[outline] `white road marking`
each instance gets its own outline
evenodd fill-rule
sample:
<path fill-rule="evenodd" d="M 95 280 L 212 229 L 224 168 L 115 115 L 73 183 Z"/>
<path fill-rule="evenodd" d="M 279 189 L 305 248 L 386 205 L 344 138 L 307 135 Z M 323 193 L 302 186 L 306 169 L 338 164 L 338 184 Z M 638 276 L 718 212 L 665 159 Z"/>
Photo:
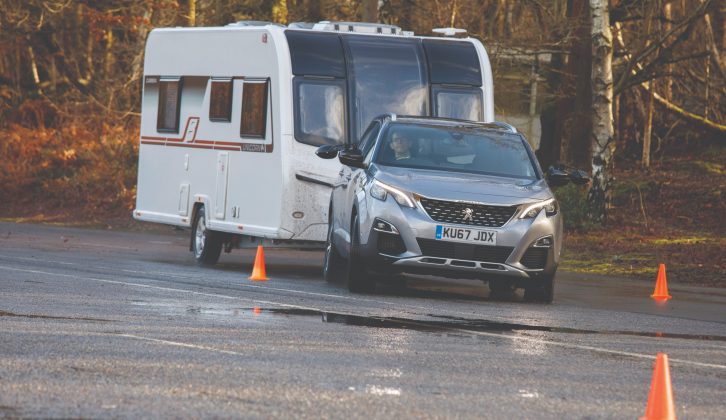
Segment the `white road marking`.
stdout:
<path fill-rule="evenodd" d="M 46 275 L 63 277 L 142 288 L 189 294 L 233 300 L 245 301 L 260 304 L 322 312 L 327 312 L 323 309 L 306 306 L 263 300 L 224 295 L 216 293 L 208 293 L 168 287 L 148 285 L 135 283 L 64 274 L 53 273 L 36 270 L 22 269 L 0 265 L 0 269 Z M 482 336 L 505 339 L 512 341 L 521 341 L 539 344 L 544 344 L 559 347 L 573 349 L 651 360 L 655 360 L 656 356 L 652 355 L 623 351 L 614 350 L 592 346 L 553 341 L 518 335 L 507 335 L 503 334 L 469 330 L 464 328 L 450 327 L 440 327 L 446 330 Z M 696 362 L 682 359 L 668 358 L 671 363 L 707 368 L 726 369 L 726 365 Z M 410 320 L 397 320 L 399 323 L 422 327 L 428 327 L 427 323 Z M 336 311 L 336 313 L 352 316 L 361 316 L 353 313 Z"/>
<path fill-rule="evenodd" d="M 75 242 L 71 244 L 74 245 L 84 245 L 94 247 L 100 247 L 116 249 L 133 250 L 137 250 L 137 248 L 121 246 L 96 243 L 80 242 Z"/>
<path fill-rule="evenodd" d="M 146 341 L 167 345 L 208 351 L 226 354 L 238 356 L 248 356 L 243 353 L 227 350 L 220 349 L 212 347 L 167 340 L 158 339 L 140 336 L 132 334 L 125 334 L 108 334 L 110 335 L 129 338 Z"/>
<path fill-rule="evenodd" d="M 520 389 L 518 392 L 520 397 L 527 398 L 539 398 L 539 394 L 535 391 L 535 392 L 528 391 L 523 389 Z"/>
<path fill-rule="evenodd" d="M 378 396 L 401 396 L 401 390 L 397 388 L 385 387 L 380 387 L 376 385 L 366 385 L 366 393 Z"/>

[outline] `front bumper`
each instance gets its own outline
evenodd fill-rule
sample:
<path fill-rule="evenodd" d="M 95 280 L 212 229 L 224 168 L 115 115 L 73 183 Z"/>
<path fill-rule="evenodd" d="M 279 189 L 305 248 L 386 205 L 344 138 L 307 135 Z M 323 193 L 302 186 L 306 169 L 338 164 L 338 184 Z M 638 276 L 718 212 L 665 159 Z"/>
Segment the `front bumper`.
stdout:
<path fill-rule="evenodd" d="M 562 244 L 562 222 L 560 213 L 549 217 L 542 211 L 533 219 L 518 219 L 516 215 L 501 227 L 497 228 L 459 225 L 465 227 L 495 231 L 497 238 L 496 246 L 462 244 L 458 242 L 436 240 L 436 225 L 457 226 L 434 221 L 419 204 L 414 208 L 400 207 L 390 196 L 385 202 L 367 196 L 363 201 L 360 222 L 361 241 L 359 253 L 371 270 L 389 273 L 412 273 L 457 278 L 473 278 L 485 280 L 510 279 L 516 284 L 525 285 L 554 274 L 558 266 Z M 393 226 L 396 233 L 381 231 L 375 223 L 382 220 Z M 548 246 L 535 246 L 538 240 L 548 237 L 552 239 Z"/>

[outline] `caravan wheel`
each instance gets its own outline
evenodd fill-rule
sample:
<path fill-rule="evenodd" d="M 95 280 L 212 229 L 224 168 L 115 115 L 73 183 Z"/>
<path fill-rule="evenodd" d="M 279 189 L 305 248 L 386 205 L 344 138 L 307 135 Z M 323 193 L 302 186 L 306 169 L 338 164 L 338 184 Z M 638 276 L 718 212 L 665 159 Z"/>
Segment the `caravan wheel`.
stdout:
<path fill-rule="evenodd" d="M 222 239 L 220 234 L 207 229 L 206 222 L 205 209 L 203 206 L 198 209 L 192 229 L 192 247 L 196 261 L 200 265 L 212 265 L 216 264 L 220 256 L 223 244 Z"/>

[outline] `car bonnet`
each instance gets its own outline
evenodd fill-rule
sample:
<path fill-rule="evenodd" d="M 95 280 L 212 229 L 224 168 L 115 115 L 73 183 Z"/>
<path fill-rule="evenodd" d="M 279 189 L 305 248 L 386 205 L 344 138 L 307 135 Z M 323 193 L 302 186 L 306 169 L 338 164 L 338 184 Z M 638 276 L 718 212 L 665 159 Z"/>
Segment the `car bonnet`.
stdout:
<path fill-rule="evenodd" d="M 393 167 L 378 165 L 375 172 L 375 178 L 384 183 L 403 190 L 426 197 L 447 200 L 453 200 L 479 202 L 490 204 L 513 205 L 552 198 L 552 194 L 544 180 L 537 180 L 513 178 L 454 172 Z"/>

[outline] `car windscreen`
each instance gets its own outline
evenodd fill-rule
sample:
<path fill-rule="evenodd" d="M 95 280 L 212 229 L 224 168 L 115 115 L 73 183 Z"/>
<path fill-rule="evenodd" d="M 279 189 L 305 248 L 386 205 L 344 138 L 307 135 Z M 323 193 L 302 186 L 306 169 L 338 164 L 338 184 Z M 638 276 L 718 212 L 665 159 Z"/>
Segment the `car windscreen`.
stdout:
<path fill-rule="evenodd" d="M 389 125 L 386 131 L 380 138 L 375 160 L 378 165 L 470 173 L 529 179 L 538 178 L 534 163 L 522 137 L 512 133 L 504 133 L 473 127 L 447 127 L 416 124 L 394 123 Z"/>

